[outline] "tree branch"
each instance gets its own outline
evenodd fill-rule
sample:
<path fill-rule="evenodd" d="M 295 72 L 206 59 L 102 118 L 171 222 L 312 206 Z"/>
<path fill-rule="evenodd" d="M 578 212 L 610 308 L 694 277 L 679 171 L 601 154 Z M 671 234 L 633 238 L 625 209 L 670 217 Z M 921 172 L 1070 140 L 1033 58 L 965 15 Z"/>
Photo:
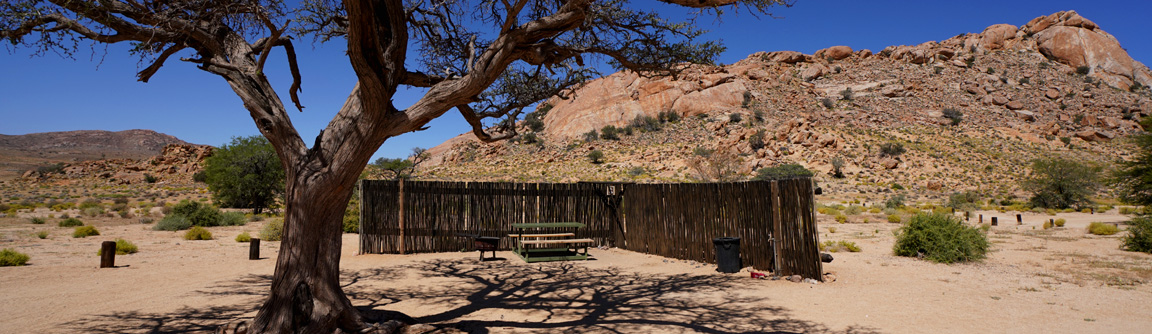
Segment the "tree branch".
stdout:
<path fill-rule="evenodd" d="M 138 80 L 146 83 L 164 64 L 167 59 L 172 55 L 186 48 L 186 46 L 182 44 L 177 44 L 165 49 L 157 58 L 153 63 L 137 74 Z"/>
<path fill-rule="evenodd" d="M 457 105 L 456 107 L 464 118 L 469 124 L 472 127 L 474 135 L 480 140 L 484 142 L 494 142 L 514 137 L 517 133 L 514 126 L 506 127 L 505 131 L 495 136 L 491 135 L 485 131 L 481 118 L 468 104 Z"/>

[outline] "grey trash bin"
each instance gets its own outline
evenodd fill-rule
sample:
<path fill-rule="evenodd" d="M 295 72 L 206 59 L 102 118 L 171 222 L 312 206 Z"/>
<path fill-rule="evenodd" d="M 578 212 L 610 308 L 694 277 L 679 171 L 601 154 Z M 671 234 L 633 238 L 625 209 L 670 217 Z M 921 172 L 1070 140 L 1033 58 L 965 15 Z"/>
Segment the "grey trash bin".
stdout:
<path fill-rule="evenodd" d="M 740 238 L 736 237 L 722 237 L 713 239 L 717 258 L 718 271 L 724 273 L 736 273 L 741 269 L 740 248 Z"/>

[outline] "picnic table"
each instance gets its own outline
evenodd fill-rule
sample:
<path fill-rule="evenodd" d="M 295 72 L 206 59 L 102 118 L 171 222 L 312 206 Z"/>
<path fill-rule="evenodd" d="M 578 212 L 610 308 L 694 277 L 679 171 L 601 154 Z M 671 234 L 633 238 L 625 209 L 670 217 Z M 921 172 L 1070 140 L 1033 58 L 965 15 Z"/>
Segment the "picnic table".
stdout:
<path fill-rule="evenodd" d="M 573 260 L 588 260 L 588 246 L 594 243 L 594 240 L 586 238 L 575 238 L 575 232 L 556 231 L 560 229 L 566 229 L 573 230 L 585 227 L 585 224 L 576 222 L 553 222 L 549 223 L 523 223 L 511 224 L 516 233 L 507 235 L 514 240 L 513 251 L 526 262 L 560 261 Z"/>

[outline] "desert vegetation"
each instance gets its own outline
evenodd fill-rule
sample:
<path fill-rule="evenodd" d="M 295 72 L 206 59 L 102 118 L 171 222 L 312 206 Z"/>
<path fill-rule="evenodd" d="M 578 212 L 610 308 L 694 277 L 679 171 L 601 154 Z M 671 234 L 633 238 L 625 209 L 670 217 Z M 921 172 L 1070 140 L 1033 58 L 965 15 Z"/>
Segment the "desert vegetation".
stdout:
<path fill-rule="evenodd" d="M 948 263 L 976 261 L 984 259 L 990 246 L 985 234 L 978 229 L 966 225 L 952 216 L 938 213 L 922 213 L 911 217 L 907 223 L 899 230 L 894 247 L 894 253 L 899 256 L 920 257 L 933 262 Z"/>

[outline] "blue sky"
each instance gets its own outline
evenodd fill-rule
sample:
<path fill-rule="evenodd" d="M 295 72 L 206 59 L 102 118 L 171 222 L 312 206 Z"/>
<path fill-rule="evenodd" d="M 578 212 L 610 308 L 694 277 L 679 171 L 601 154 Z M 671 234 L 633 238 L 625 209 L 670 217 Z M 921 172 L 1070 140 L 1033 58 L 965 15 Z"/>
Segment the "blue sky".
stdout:
<path fill-rule="evenodd" d="M 259 134 L 240 101 L 221 78 L 196 69 L 192 64 L 172 60 L 147 84 L 135 81 L 135 73 L 143 66 L 126 53 L 126 44 L 78 50 L 73 61 L 53 54 L 33 58 L 28 48 L 8 49 L 0 55 L 0 134 L 21 134 L 41 132 L 96 129 L 102 130 L 153 129 L 196 144 L 222 145 L 233 137 Z M 1006 23 L 1021 26 L 1033 18 L 1064 10 L 1075 10 L 1116 37 L 1133 58 L 1148 65 L 1152 59 L 1152 21 L 1146 17 L 1152 10 L 1152 2 L 1140 0 L 1051 1 L 890 1 L 797 0 L 792 8 L 778 8 L 773 12 L 780 18 L 756 17 L 743 11 L 724 15 L 721 20 L 703 17 L 696 22 L 711 32 L 705 37 L 722 40 L 729 49 L 718 60 L 728 65 L 758 51 L 792 50 L 808 53 L 836 44 L 878 51 L 889 45 L 916 44 L 931 40 L 943 40 L 962 33 L 979 32 L 991 24 Z M 291 111 L 294 123 L 307 143 L 327 124 L 348 95 L 356 80 L 344 54 L 344 41 L 311 45 L 308 39 L 296 42 L 303 78 L 303 112 Z M 376 153 L 376 157 L 404 157 L 413 146 L 430 147 L 470 129 L 454 110 L 429 124 L 431 129 L 392 138 Z M 282 51 L 273 53 L 265 69 L 288 105 L 287 89 L 290 84 Z M 401 109 L 419 98 L 422 91 L 402 89 L 395 100 Z M 682 16 L 685 10 L 660 5 L 671 17 Z"/>

